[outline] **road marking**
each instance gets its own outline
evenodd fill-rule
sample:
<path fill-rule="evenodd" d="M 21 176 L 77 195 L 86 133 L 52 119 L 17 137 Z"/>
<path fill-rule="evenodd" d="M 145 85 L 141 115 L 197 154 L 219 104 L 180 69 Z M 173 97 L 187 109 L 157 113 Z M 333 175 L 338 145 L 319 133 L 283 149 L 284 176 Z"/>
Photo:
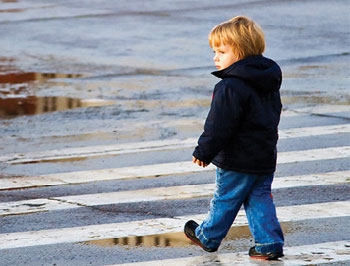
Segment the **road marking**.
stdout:
<path fill-rule="evenodd" d="M 40 198 L 38 199 L 27 200 L 8 202 L 4 202 L 0 203 L 0 217 L 3 216 L 13 215 L 26 214 L 41 212 L 70 209 L 75 208 L 82 207 L 77 205 L 64 202 L 56 200 L 44 198 Z"/>
<path fill-rule="evenodd" d="M 112 238 L 118 238 L 130 236 L 142 236 L 167 233 L 182 232 L 184 223 L 191 218 L 199 221 L 204 219 L 207 214 L 199 214 L 188 216 L 180 216 L 172 218 L 165 218 L 142 220 L 120 223 L 104 224 L 67 228 L 33 231 L 20 232 L 0 234 L 0 250 L 33 246 L 80 242 L 94 240 Z M 350 216 L 350 209 L 349 207 L 350 201 L 340 201 L 336 202 L 331 202 L 315 204 L 301 205 L 282 207 L 277 208 L 278 217 L 280 222 L 290 222 L 311 219 L 318 219 L 342 217 Z M 247 226 L 247 222 L 245 214 L 242 209 L 237 216 L 233 226 Z"/>
<path fill-rule="evenodd" d="M 307 106 L 291 110 L 287 110 L 287 112 L 282 112 L 282 117 L 284 113 L 288 114 L 295 113 L 299 116 L 302 114 L 314 114 L 318 115 L 337 116 L 341 116 L 349 118 L 350 110 L 350 106 L 348 105 L 325 105 L 321 104 L 323 105 Z"/>
<path fill-rule="evenodd" d="M 135 153 L 153 151 L 177 149 L 192 147 L 195 145 L 196 140 L 193 138 L 188 138 L 183 140 L 177 139 L 138 142 L 132 143 L 127 143 L 111 145 L 105 145 L 82 147 L 54 150 L 33 152 L 17 154 L 12 154 L 0 157 L 0 162 L 6 162 L 11 164 L 30 163 L 30 162 L 45 161 L 60 160 L 72 158 L 91 157 L 99 156 L 118 155 L 131 153 Z"/>
<path fill-rule="evenodd" d="M 0 178 L 0 190 L 38 186 L 47 186 L 71 184 L 78 184 L 99 181 L 116 180 L 137 178 L 141 178 L 188 173 L 215 170 L 215 166 L 212 164 L 205 168 L 199 167 L 191 162 L 188 161 L 184 162 L 179 162 L 159 164 L 107 169 L 98 170 L 80 171 L 64 173 L 49 174 L 45 175 L 13 178 Z M 336 147 L 288 152 L 281 152 L 278 156 L 278 164 L 282 164 L 302 162 L 321 160 L 346 158 L 350 158 L 350 146 L 345 146 L 341 147 Z"/>
<path fill-rule="evenodd" d="M 43 198 L 19 201 L 6 202 L 0 203 L 0 216 L 25 214 L 37 212 L 43 212 L 68 209 L 82 207 L 115 204 L 165 200 L 174 200 L 187 199 L 199 197 L 208 197 L 212 196 L 215 186 L 214 184 L 204 184 L 200 185 L 189 185 L 165 187 L 161 187 L 139 190 L 126 191 L 103 193 L 78 195 L 70 196 Z M 342 171 L 338 172 L 334 172 L 296 176 L 292 176 L 276 178 L 273 183 L 273 189 L 284 188 L 307 186 L 345 184 L 350 182 L 350 171 Z"/>
<path fill-rule="evenodd" d="M 205 265 L 240 266 L 273 265 L 295 266 L 304 265 L 311 265 L 327 263 L 345 262 L 350 260 L 350 241 L 337 241 L 335 242 L 328 242 L 316 244 L 297 246 L 285 247 L 284 252 L 284 257 L 278 261 L 259 261 L 250 259 L 246 252 L 230 253 L 222 253 L 219 251 L 216 253 L 199 256 L 161 260 L 141 262 L 118 264 L 124 266 L 170 266 Z M 115 265 L 108 265 L 111 266 L 117 266 Z"/>
<path fill-rule="evenodd" d="M 279 153 L 278 157 L 277 164 L 281 164 L 292 163 L 312 161 L 320 160 L 335 159 L 346 158 L 350 158 L 350 146 L 344 146 L 340 147 L 336 147 L 326 148 L 307 150 L 303 150 Z"/>
<path fill-rule="evenodd" d="M 20 154 L 17 153 L 4 156 L 0 156 L 0 162 L 4 162 L 12 164 L 28 163 L 44 161 L 62 160 L 66 159 L 75 158 L 115 155 L 153 151 L 187 148 L 193 148 L 196 144 L 198 138 L 188 138 L 183 140 L 177 139 L 154 141 L 150 141 L 131 143 L 127 143 L 111 145 L 105 145 L 82 147 L 54 150 L 33 152 Z M 340 125 L 323 126 L 313 127 L 295 128 L 279 131 L 279 139 L 287 139 L 292 138 L 314 136 L 345 133 L 350 133 L 350 124 L 342 124 Z"/>

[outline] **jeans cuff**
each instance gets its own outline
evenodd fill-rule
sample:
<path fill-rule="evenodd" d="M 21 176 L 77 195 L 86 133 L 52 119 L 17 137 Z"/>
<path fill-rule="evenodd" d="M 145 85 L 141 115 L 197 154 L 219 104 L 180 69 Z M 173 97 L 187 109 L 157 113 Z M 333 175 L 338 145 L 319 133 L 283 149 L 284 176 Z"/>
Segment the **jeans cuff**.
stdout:
<path fill-rule="evenodd" d="M 275 243 L 258 244 L 257 242 L 255 248 L 257 252 L 262 253 L 270 253 L 283 252 L 283 242 L 273 242 Z"/>
<path fill-rule="evenodd" d="M 195 232 L 196 236 L 201 242 L 204 246 L 211 249 L 215 249 L 219 247 L 221 243 L 221 242 L 215 240 L 211 240 L 207 238 L 204 234 L 202 229 L 199 227 L 197 227 Z"/>

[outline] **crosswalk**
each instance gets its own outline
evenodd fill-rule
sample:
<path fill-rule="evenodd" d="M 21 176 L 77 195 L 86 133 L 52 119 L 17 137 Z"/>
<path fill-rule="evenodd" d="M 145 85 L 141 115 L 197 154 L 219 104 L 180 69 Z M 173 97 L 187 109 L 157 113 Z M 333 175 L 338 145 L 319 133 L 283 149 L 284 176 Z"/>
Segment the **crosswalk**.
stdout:
<path fill-rule="evenodd" d="M 200 221 L 206 217 L 206 212 L 190 214 L 185 210 L 183 215 L 142 218 L 128 221 L 91 224 L 44 229 L 19 231 L 0 231 L 0 252 L 53 245 L 77 243 L 113 246 L 117 243 L 135 248 L 160 247 L 171 249 L 187 247 L 201 253 L 182 234 L 183 224 L 189 219 Z M 128 190 L 89 192 L 79 191 L 78 193 L 61 195 L 38 196 L 0 202 L 0 221 L 12 217 L 20 217 L 24 219 L 35 215 L 60 213 L 87 208 L 98 208 L 102 206 L 118 206 L 125 204 L 168 202 L 175 201 L 184 203 L 196 199 L 209 199 L 214 191 L 214 184 L 210 182 L 189 185 L 183 177 L 182 184 L 157 186 Z M 281 172 L 280 176 L 274 180 L 273 191 L 304 188 L 304 189 L 331 186 L 349 186 L 350 182 L 350 141 L 350 124 L 344 121 L 335 124 L 297 127 L 280 130 L 280 142 L 313 137 L 341 136 L 344 141 L 342 145 L 317 147 L 301 150 L 287 150 L 279 152 L 278 163 L 279 167 L 310 162 L 318 163 L 341 160 L 344 165 L 341 169 L 334 167 L 327 171 L 313 172 L 292 175 Z M 155 163 L 142 165 L 39 175 L 20 177 L 0 178 L 0 192 L 7 192 L 22 189 L 30 190 L 40 188 L 63 188 L 68 185 L 76 186 L 110 181 L 117 182 L 137 180 L 141 181 L 152 178 L 164 179 L 168 177 L 187 176 L 204 173 L 214 173 L 214 167 L 200 168 L 190 162 L 177 160 L 164 163 Z M 164 151 L 191 151 L 196 142 L 195 138 L 149 141 L 102 146 L 96 146 L 2 155 L 0 157 L 0 163 L 11 165 L 57 161 L 72 158 L 93 158 L 98 157 L 132 155 L 137 156 Z M 271 262 L 267 265 L 312 265 L 326 263 L 350 263 L 350 232 L 349 230 L 338 239 L 322 240 L 318 243 L 302 244 L 290 244 L 286 240 L 285 256 L 281 261 Z M 277 207 L 277 214 L 282 225 L 287 232 L 290 224 L 309 221 L 317 228 L 317 221 L 332 219 L 345 219 L 350 222 L 350 202 L 348 198 L 337 200 L 336 195 L 327 201 L 313 202 L 294 204 L 286 204 Z M 175 265 L 263 265 L 249 259 L 245 251 L 232 252 L 224 247 L 214 254 L 196 253 L 168 258 L 144 259 L 106 263 L 104 265 L 144 266 Z M 243 210 L 241 210 L 231 230 L 247 230 L 247 221 Z M 293 116 L 302 116 L 305 112 L 295 112 Z M 288 111 L 283 114 L 288 120 Z M 322 230 L 315 230 L 321 235 Z M 318 196 L 309 194 L 310 197 Z"/>

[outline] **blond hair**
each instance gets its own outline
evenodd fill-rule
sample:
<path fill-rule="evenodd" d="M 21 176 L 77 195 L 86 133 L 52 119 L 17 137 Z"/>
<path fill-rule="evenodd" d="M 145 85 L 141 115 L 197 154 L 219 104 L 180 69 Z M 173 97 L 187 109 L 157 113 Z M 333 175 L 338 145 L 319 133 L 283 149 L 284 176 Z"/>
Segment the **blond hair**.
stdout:
<path fill-rule="evenodd" d="M 244 16 L 237 16 L 228 21 L 222 23 L 214 27 L 209 34 L 209 44 L 212 48 L 217 47 L 221 45 L 229 45 L 232 49 L 234 54 L 240 59 L 255 55 L 259 55 L 263 53 L 265 49 L 265 41 L 264 34 L 260 26 L 250 19 Z"/>

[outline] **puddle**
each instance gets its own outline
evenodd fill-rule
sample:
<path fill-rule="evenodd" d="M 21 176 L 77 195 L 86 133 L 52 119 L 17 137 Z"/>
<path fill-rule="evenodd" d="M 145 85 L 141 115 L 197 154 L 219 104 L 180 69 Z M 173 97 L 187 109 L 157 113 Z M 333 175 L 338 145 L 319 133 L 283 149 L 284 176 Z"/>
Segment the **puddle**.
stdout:
<path fill-rule="evenodd" d="M 188 246 L 192 244 L 186 237 L 182 231 L 178 233 L 170 233 L 153 235 L 141 236 L 133 236 L 118 238 L 102 239 L 98 240 L 94 240 L 83 242 L 83 244 L 103 246 L 113 246 L 117 245 L 131 248 L 132 247 L 184 247 Z M 244 226 L 240 227 L 232 227 L 225 239 L 232 240 L 246 238 L 250 238 L 250 232 L 248 226 Z"/>
<path fill-rule="evenodd" d="M 2 6 L 1 5 L 0 12 L 1 13 L 12 13 L 23 12 L 23 9 L 19 8 L 7 8 L 7 9 Z M 6 3 L 4 4 L 11 3 L 16 3 L 19 1 L 17 0 L 1 0 L 0 3 Z"/>
<path fill-rule="evenodd" d="M 109 246 L 121 246 L 126 248 L 141 247 L 186 247 L 190 245 L 194 245 L 184 234 L 183 232 L 179 232 L 175 233 L 169 233 L 153 235 L 141 236 L 133 236 L 118 238 L 113 238 L 93 240 L 82 242 L 80 243 L 88 245 Z M 236 227 L 231 227 L 225 239 L 229 241 L 235 240 L 246 239 L 251 239 L 252 237 L 248 226 L 238 226 Z M 295 230 L 290 222 L 281 223 L 282 229 L 283 227 L 284 234 L 293 233 Z"/>
<path fill-rule="evenodd" d="M 49 112 L 60 111 L 82 107 L 96 107 L 100 106 L 113 105 L 114 101 L 109 101 L 98 99 L 92 99 L 86 100 L 69 97 L 39 97 L 35 96 L 33 87 L 38 84 L 47 82 L 48 80 L 55 79 L 70 79 L 79 78 L 83 76 L 82 74 L 58 73 L 21 72 L 10 67 L 6 68 L 0 68 L 1 72 L 9 72 L 0 74 L 0 118 L 9 118 L 21 115 L 30 115 L 41 114 Z"/>
<path fill-rule="evenodd" d="M 75 98 L 65 97 L 44 97 L 13 95 L 7 95 L 6 99 L 0 97 L 0 118 L 9 118 L 21 115 L 30 115 L 41 114 L 49 112 L 60 111 L 82 107 L 96 107 L 100 106 L 113 105 L 114 103 L 113 101 L 109 101 L 97 99 L 84 100 Z"/>
<path fill-rule="evenodd" d="M 43 82 L 47 81 L 48 79 L 69 78 L 69 79 L 74 78 L 79 78 L 85 76 L 81 74 L 61 73 L 51 73 L 29 72 L 21 72 L 17 71 L 19 72 L 12 72 L 0 74 L 0 84 L 14 84 L 25 83 L 34 81 Z"/>

